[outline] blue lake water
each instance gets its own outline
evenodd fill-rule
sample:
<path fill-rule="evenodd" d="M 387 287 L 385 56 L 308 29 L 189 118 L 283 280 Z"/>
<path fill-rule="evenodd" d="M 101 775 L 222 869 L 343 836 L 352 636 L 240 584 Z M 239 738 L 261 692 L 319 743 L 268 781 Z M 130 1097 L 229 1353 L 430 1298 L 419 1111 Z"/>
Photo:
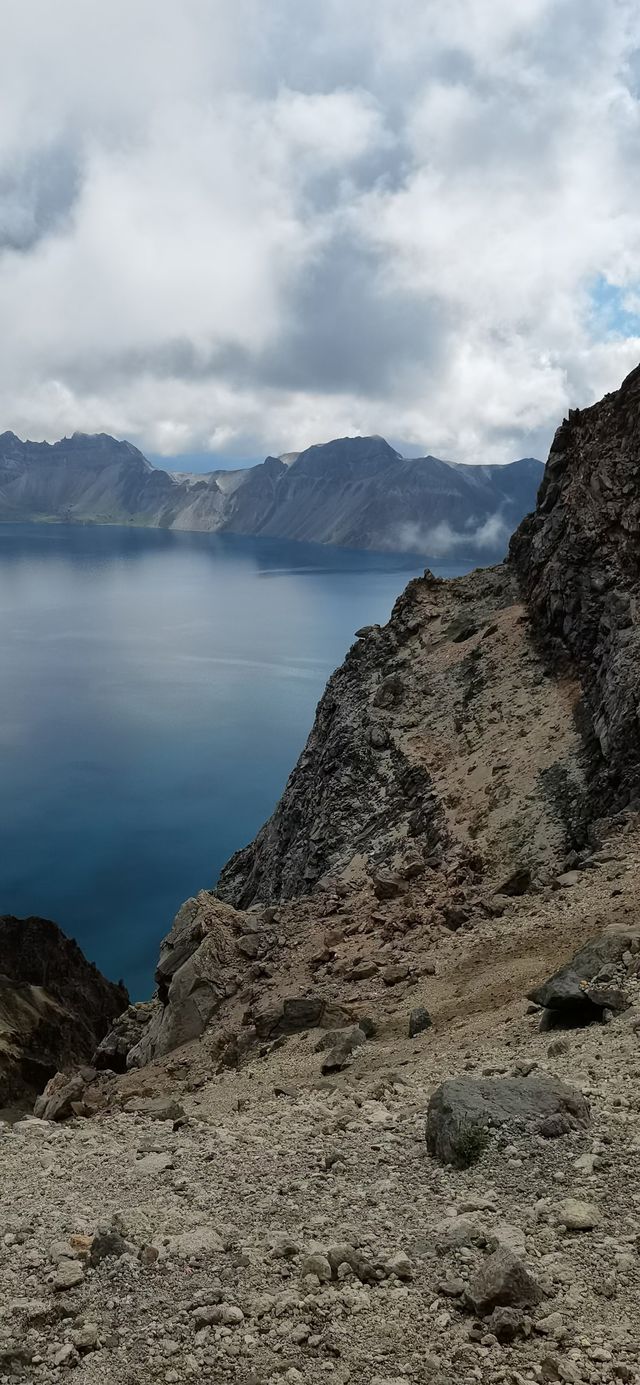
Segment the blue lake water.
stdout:
<path fill-rule="evenodd" d="M 213 883 L 229 855 L 251 838 L 273 808 L 305 740 L 327 677 L 344 655 L 359 625 L 384 620 L 409 577 L 424 569 L 424 558 L 380 555 L 282 541 L 118 528 L 0 524 L 0 913 L 52 917 L 110 977 L 124 977 L 134 998 L 150 995 L 159 942 L 182 899 Z M 430 564 L 441 576 L 467 570 L 471 564 Z"/>

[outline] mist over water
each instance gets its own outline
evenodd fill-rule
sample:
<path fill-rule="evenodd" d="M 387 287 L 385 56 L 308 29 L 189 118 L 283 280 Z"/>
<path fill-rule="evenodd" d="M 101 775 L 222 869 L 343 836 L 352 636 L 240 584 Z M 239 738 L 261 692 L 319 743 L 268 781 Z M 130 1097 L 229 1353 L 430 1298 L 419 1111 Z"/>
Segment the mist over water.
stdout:
<path fill-rule="evenodd" d="M 211 887 L 229 854 L 247 842 L 272 810 L 309 732 L 317 699 L 360 625 L 385 620 L 409 577 L 423 570 L 426 560 L 412 555 L 380 555 L 271 540 L 104 527 L 0 525 L 0 913 L 52 917 L 108 975 L 125 978 L 134 999 L 150 995 L 159 942 L 181 901 L 201 888 Z M 429 564 L 442 576 L 466 571 L 474 564 L 462 560 Z"/>

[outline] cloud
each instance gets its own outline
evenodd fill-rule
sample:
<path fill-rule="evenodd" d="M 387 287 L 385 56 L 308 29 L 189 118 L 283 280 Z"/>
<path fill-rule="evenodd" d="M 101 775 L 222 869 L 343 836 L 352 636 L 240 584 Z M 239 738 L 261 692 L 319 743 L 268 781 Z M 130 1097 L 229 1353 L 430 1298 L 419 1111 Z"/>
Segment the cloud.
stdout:
<path fill-rule="evenodd" d="M 114 431 L 160 454 L 221 449 L 238 457 L 292 449 L 347 433 L 383 433 L 400 445 L 466 461 L 505 461 L 544 450 L 567 406 L 585 404 L 615 385 L 640 356 L 640 182 L 636 176 L 640 112 L 635 0 L 448 0 L 349 0 L 279 0 L 213 5 L 207 0 L 97 1 L 4 0 L 3 31 L 7 60 L 0 96 L 0 426 L 47 439 L 77 429 Z"/>
<path fill-rule="evenodd" d="M 506 521 L 501 512 L 496 512 L 477 525 L 470 523 L 461 531 L 456 530 L 445 520 L 433 526 L 415 523 L 405 523 L 390 537 L 388 546 L 392 551 L 421 553 L 432 558 L 442 558 L 458 553 L 470 556 L 479 553 L 496 555 L 505 553 L 513 524 Z"/>

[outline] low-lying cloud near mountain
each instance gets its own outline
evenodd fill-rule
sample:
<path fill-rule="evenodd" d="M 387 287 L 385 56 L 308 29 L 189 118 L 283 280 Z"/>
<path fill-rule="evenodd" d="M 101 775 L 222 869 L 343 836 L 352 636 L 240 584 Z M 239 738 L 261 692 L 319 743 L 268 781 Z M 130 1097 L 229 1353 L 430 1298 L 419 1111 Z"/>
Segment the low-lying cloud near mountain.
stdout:
<path fill-rule="evenodd" d="M 471 522 L 462 529 L 455 530 L 448 521 L 442 521 L 432 527 L 417 523 L 408 523 L 401 526 L 398 531 L 390 536 L 389 548 L 394 551 L 426 553 L 435 558 L 441 558 L 460 553 L 498 553 L 506 550 L 513 525 L 500 511 L 477 524 Z"/>
<path fill-rule="evenodd" d="M 543 455 L 552 428 L 568 405 L 585 403 L 613 385 L 639 355 L 640 183 L 635 175 L 640 127 L 636 9 L 633 0 L 450 0 L 349 0 L 289 0 L 182 1 L 68 0 L 4 0 L 4 68 L 0 110 L 0 427 L 48 440 L 76 430 L 116 432 L 163 456 L 212 449 L 237 457 L 262 455 L 338 435 L 383 432 L 397 443 L 464 460 L 504 461 L 523 453 Z"/>

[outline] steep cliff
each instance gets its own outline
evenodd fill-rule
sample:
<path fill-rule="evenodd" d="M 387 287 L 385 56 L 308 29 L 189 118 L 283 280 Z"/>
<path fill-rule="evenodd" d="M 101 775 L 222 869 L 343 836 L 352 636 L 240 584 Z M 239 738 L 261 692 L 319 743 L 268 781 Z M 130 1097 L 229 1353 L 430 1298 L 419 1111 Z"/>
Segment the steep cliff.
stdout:
<path fill-rule="evenodd" d="M 220 875 L 218 893 L 242 909 L 256 901 L 271 902 L 304 894 L 330 873 L 347 870 L 352 877 L 387 869 L 411 874 L 411 861 L 431 862 L 464 854 L 474 857 L 478 869 L 495 879 L 519 867 L 544 875 L 568 848 L 584 842 L 588 762 L 576 722 L 582 691 L 570 672 L 552 676 L 537 650 L 513 570 L 502 565 L 451 581 L 439 581 L 429 573 L 409 584 L 385 628 L 363 631 L 327 687 L 308 741 L 275 812 L 253 843 L 235 855 Z"/>
<path fill-rule="evenodd" d="M 329 684 L 306 747 L 274 815 L 251 844 L 232 859 L 220 876 L 219 893 L 233 903 L 289 898 L 310 888 L 324 875 L 364 856 L 369 870 L 382 862 L 398 866 L 398 850 L 412 840 L 422 855 L 471 842 L 492 874 L 524 860 L 543 876 L 557 852 L 583 843 L 589 820 L 626 805 L 640 806 L 640 545 L 640 367 L 617 390 L 589 409 L 573 411 L 556 432 L 536 509 L 513 536 L 508 564 L 444 584 L 426 576 L 410 584 L 384 630 L 373 630 L 359 640 Z"/>
<path fill-rule="evenodd" d="M 600 807 L 640 804 L 640 615 L 638 604 L 640 564 L 640 366 L 629 375 L 620 388 L 589 409 L 572 411 L 554 437 L 536 512 L 525 520 L 511 542 L 511 558 L 529 607 L 537 639 L 546 647 L 553 666 L 570 665 L 579 677 L 596 740 L 590 751 Z"/>
<path fill-rule="evenodd" d="M 19 919 L 0 915 L 0 1107 L 33 1096 L 57 1069 L 88 1061 L 97 1045 L 129 1000 L 125 988 L 108 982 L 92 963 L 87 962 L 76 943 L 65 936 L 55 924 L 38 918 Z"/>

